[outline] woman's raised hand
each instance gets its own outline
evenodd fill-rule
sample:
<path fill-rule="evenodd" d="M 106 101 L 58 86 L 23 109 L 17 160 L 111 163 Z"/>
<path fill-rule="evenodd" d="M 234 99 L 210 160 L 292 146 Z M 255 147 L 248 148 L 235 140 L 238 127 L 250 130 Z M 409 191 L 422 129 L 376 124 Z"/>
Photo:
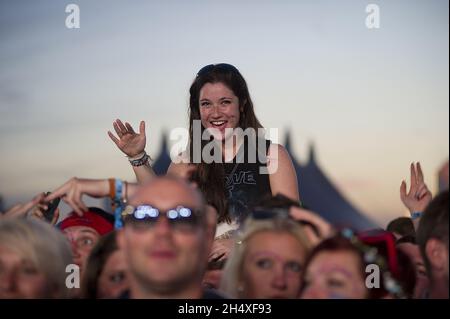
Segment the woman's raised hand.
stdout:
<path fill-rule="evenodd" d="M 136 133 L 132 127 L 128 122 L 123 123 L 120 119 L 113 122 L 113 126 L 118 138 L 110 131 L 108 131 L 108 135 L 121 151 L 129 157 L 133 157 L 143 152 L 145 148 L 146 144 L 145 126 L 145 122 L 143 121 L 140 122 L 139 133 Z"/>
<path fill-rule="evenodd" d="M 430 191 L 424 181 L 424 176 L 419 162 L 415 166 L 413 162 L 410 166 L 410 187 L 408 192 L 407 189 L 406 181 L 402 181 L 400 188 L 400 197 L 404 205 L 408 208 L 411 213 L 418 212 L 423 212 L 428 205 L 432 199 L 432 195 Z"/>

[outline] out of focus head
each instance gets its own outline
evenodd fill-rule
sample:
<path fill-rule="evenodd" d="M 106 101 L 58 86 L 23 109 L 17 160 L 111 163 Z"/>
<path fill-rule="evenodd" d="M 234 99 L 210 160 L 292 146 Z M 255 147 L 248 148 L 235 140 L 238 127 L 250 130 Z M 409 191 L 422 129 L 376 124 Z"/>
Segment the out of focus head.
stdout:
<path fill-rule="evenodd" d="M 301 298 L 306 299 L 364 299 L 369 297 L 369 292 L 365 285 L 365 265 L 360 251 L 346 238 L 340 235 L 335 236 L 325 240 L 313 249 L 307 260 L 303 274 Z"/>
<path fill-rule="evenodd" d="M 116 232 L 110 232 L 99 240 L 92 250 L 88 258 L 86 265 L 86 269 L 83 275 L 82 287 L 83 291 L 82 297 L 90 299 L 117 298 L 128 289 L 127 267 L 124 252 L 118 248 L 116 241 Z"/>
<path fill-rule="evenodd" d="M 412 297 L 415 299 L 420 299 L 424 297 L 429 288 L 429 280 L 424 263 L 423 257 L 420 252 L 419 246 L 416 244 L 415 237 L 406 236 L 397 240 L 397 249 L 403 253 L 408 257 L 414 268 L 416 278 L 415 283 L 414 291 Z"/>
<path fill-rule="evenodd" d="M 65 284 L 66 280 L 66 267 L 72 263 L 72 259 L 70 247 L 63 235 L 48 224 L 34 219 L 11 219 L 0 221 L 0 298 L 68 298 L 69 292 Z"/>
<path fill-rule="evenodd" d="M 157 178 L 140 188 L 134 197 L 129 202 L 134 207 L 124 218 L 124 228 L 118 234 L 118 243 L 125 253 L 130 272 L 130 280 L 140 285 L 141 289 L 161 295 L 170 295 L 192 284 L 201 284 L 201 280 L 207 265 L 208 254 L 211 246 L 210 227 L 208 227 L 205 204 L 200 193 L 193 187 L 183 180 L 167 177 Z"/>
<path fill-rule="evenodd" d="M 381 289 L 371 289 L 372 291 L 379 292 L 377 298 L 411 298 L 413 294 L 416 278 L 415 267 L 412 261 L 407 254 L 400 250 L 396 246 L 396 238 L 391 232 L 380 229 L 372 229 L 358 233 L 358 240 L 368 249 L 376 249 L 377 255 L 379 258 L 379 263 L 385 264 L 384 266 L 380 264 L 380 269 L 382 273 L 380 277 L 385 277 L 380 283 Z M 398 292 L 393 289 L 387 289 L 390 285 L 386 282 L 391 276 L 398 286 Z"/>
<path fill-rule="evenodd" d="M 203 287 L 207 289 L 220 289 L 220 283 L 223 271 L 223 268 L 226 262 L 226 259 L 220 259 L 222 260 L 215 261 L 213 260 L 209 262 L 208 263 L 207 269 L 204 275 L 202 283 Z"/>
<path fill-rule="evenodd" d="M 406 264 L 399 268 L 399 255 L 396 249 L 394 236 L 389 232 L 377 229 L 359 233 L 358 237 L 351 229 L 344 229 L 338 234 L 323 241 L 313 249 L 307 260 L 302 289 L 301 297 L 307 299 L 367 299 L 390 298 L 402 298 L 407 297 L 404 290 L 406 286 L 412 292 L 415 282 L 414 268 L 407 257 L 403 255 L 401 261 Z M 401 274 L 404 269 L 408 276 Z"/>
<path fill-rule="evenodd" d="M 437 281 L 441 281 L 447 283 L 447 294 L 448 289 L 449 251 L 448 243 L 449 237 L 449 192 L 445 191 L 433 199 L 428 206 L 420 220 L 417 235 L 417 241 L 419 245 L 421 253 L 423 257 L 428 274 L 431 279 L 432 285 Z"/>
<path fill-rule="evenodd" d="M 285 217 L 280 217 L 261 219 L 249 216 L 243 224 L 224 269 L 221 282 L 221 290 L 233 298 L 297 298 L 299 293 L 301 276 L 306 256 L 310 248 L 310 244 L 300 225 L 293 220 Z"/>
<path fill-rule="evenodd" d="M 405 236 L 415 236 L 415 230 L 411 218 L 405 217 L 400 217 L 391 221 L 387 226 L 386 230 L 390 232 L 398 239 Z"/>
<path fill-rule="evenodd" d="M 83 216 L 79 216 L 75 212 L 71 212 L 68 216 L 57 225 L 69 241 L 71 245 L 73 255 L 74 263 L 80 267 L 81 272 L 83 272 L 86 261 L 91 251 L 100 238 L 102 236 L 112 231 L 113 227 L 114 218 L 112 215 L 101 209 L 96 207 L 89 207 L 87 212 L 84 212 Z"/>

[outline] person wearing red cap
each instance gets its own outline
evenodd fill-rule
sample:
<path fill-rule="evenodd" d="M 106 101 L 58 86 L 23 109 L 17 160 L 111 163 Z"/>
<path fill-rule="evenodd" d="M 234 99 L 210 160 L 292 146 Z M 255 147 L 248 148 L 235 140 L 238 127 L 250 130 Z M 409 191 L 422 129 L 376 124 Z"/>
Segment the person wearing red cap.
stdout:
<path fill-rule="evenodd" d="M 113 230 L 114 217 L 108 213 L 99 208 L 89 206 L 88 211 L 84 212 L 83 216 L 80 216 L 73 212 L 61 222 L 57 226 L 70 241 L 72 250 L 74 262 L 76 264 L 80 267 L 80 271 L 82 272 L 87 259 L 92 249 L 101 236 L 105 235 Z"/>
<path fill-rule="evenodd" d="M 124 251 L 127 266 L 130 289 L 122 294 L 120 298 L 142 299 L 161 298 L 183 298 L 187 299 L 206 298 L 210 299 L 223 298 L 221 294 L 203 287 L 202 280 L 207 267 L 208 259 L 214 237 L 216 216 L 214 211 L 208 209 L 203 197 L 196 187 L 184 180 L 173 176 L 157 177 L 145 185 L 128 184 L 130 188 L 125 192 L 128 205 L 120 215 L 124 226 L 118 229 L 117 236 L 118 247 Z M 82 216 L 86 215 L 85 211 L 90 211 L 82 202 L 82 195 L 88 195 L 94 197 L 105 197 L 112 193 L 109 180 L 96 180 L 73 178 L 49 194 L 46 200 L 50 201 L 59 196 L 74 209 L 80 210 Z"/>

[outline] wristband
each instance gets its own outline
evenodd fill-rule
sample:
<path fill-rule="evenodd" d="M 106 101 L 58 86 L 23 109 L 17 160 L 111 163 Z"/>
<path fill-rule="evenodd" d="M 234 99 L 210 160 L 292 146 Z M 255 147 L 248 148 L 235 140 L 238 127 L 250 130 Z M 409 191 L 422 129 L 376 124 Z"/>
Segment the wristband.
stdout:
<path fill-rule="evenodd" d="M 418 218 L 422 217 L 423 213 L 421 212 L 414 212 L 412 213 L 411 214 L 411 219 L 414 220 L 418 219 Z"/>
<path fill-rule="evenodd" d="M 122 197 L 123 184 L 121 180 L 119 179 L 115 179 L 115 195 L 114 199 L 116 202 L 120 202 Z"/>
<path fill-rule="evenodd" d="M 111 200 L 114 200 L 116 192 L 115 194 L 115 180 L 114 178 L 110 178 L 108 179 L 109 185 L 109 198 L 110 196 Z"/>
<path fill-rule="evenodd" d="M 145 151 L 142 152 L 136 155 L 131 157 L 129 156 L 127 156 L 129 161 L 131 161 L 135 160 L 140 159 L 144 156 L 147 155 Z"/>
<path fill-rule="evenodd" d="M 149 161 L 150 157 L 144 152 L 142 156 L 140 158 L 136 159 L 129 159 L 129 161 L 131 165 L 136 167 L 149 164 Z"/>
<path fill-rule="evenodd" d="M 116 178 L 115 183 L 115 196 L 114 200 L 115 206 L 115 210 L 114 214 L 115 220 L 114 225 L 115 229 L 121 229 L 123 225 L 121 217 L 122 209 L 122 201 L 121 203 L 123 185 L 121 180 Z"/>

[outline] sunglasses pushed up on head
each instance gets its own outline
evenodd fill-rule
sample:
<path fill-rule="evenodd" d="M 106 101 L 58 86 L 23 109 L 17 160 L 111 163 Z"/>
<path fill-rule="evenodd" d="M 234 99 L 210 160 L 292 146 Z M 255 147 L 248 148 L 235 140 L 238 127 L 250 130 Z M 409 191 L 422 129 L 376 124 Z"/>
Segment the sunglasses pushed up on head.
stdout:
<path fill-rule="evenodd" d="M 239 73 L 238 69 L 232 65 L 231 64 L 223 63 L 220 63 L 216 64 L 212 64 L 205 66 L 198 71 L 197 73 L 197 77 L 200 76 L 202 76 L 209 73 L 213 71 L 228 71 Z"/>

